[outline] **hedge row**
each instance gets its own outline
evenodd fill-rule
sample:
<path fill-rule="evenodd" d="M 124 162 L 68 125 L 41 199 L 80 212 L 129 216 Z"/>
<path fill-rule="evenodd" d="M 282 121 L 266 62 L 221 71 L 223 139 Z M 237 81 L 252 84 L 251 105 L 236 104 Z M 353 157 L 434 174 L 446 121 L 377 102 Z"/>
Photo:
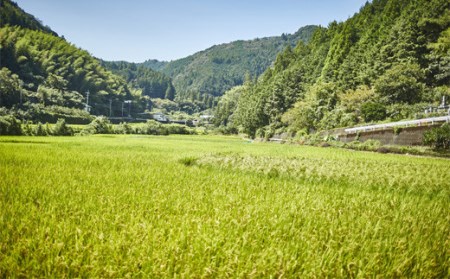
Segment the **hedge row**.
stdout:
<path fill-rule="evenodd" d="M 181 134 L 194 134 L 193 130 L 185 126 L 176 124 L 162 124 L 153 120 L 150 120 L 146 123 L 135 125 L 131 125 L 127 123 L 122 123 L 118 125 L 112 125 L 110 121 L 105 117 L 97 117 L 89 124 L 85 128 L 79 129 L 72 128 L 67 125 L 65 119 L 58 119 L 54 125 L 40 123 L 33 125 L 28 122 L 22 124 L 20 120 L 11 115 L 7 115 L 5 116 L 0 116 L 0 135 L 17 135 L 40 136 L 70 136 L 76 134 L 86 135 L 87 134 L 135 134 L 158 135 Z"/>

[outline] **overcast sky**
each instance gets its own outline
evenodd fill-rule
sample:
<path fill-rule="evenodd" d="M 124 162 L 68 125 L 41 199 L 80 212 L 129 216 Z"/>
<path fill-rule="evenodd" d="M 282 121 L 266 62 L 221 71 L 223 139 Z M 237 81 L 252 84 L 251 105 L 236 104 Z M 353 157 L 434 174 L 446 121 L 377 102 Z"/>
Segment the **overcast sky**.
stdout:
<path fill-rule="evenodd" d="M 342 21 L 353 15 L 365 4 L 367 0 L 199 0 L 55 0 L 14 0 L 22 8 L 39 19 L 73 44 L 88 51 L 95 56 L 107 60 L 124 60 L 132 62 L 142 62 L 148 59 L 155 59 L 168 61 L 182 58 L 217 44 L 226 43 L 240 39 L 245 40 L 280 35 L 284 33 L 293 33 L 303 26 L 313 24 L 326 26 L 333 20 Z"/>

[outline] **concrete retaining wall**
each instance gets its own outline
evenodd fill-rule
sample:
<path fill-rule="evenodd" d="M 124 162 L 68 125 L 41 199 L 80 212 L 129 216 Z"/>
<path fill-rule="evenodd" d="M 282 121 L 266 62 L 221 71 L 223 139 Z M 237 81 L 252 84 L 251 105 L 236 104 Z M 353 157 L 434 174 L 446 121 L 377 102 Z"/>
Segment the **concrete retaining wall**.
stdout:
<path fill-rule="evenodd" d="M 439 127 L 441 125 L 435 125 L 431 126 L 427 126 L 407 127 L 397 129 L 397 134 L 393 128 L 387 128 L 389 129 L 371 131 L 356 133 L 340 134 L 338 137 L 339 140 L 343 142 L 349 142 L 357 140 L 363 142 L 370 139 L 380 141 L 384 145 L 423 145 L 423 134 L 430 129 L 435 127 Z"/>

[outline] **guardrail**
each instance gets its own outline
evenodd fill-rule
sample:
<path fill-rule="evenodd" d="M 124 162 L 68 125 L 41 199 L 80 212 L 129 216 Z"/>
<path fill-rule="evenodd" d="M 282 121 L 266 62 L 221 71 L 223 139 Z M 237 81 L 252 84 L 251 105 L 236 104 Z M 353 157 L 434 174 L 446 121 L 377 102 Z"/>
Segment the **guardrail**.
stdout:
<path fill-rule="evenodd" d="M 406 121 L 393 122 L 389 123 L 372 125 L 358 127 L 350 128 L 343 130 L 347 133 L 353 133 L 361 131 L 370 131 L 384 129 L 392 127 L 405 126 L 416 126 L 427 125 L 437 123 L 446 122 L 450 122 L 450 115 L 448 116 L 436 117 L 420 119 L 416 120 Z"/>

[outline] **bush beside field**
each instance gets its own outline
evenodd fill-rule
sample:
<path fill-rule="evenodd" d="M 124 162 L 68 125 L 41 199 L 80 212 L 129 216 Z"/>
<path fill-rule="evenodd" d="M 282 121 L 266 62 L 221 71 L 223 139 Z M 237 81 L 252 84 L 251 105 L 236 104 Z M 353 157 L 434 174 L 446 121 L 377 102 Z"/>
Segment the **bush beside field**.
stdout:
<path fill-rule="evenodd" d="M 150 120 L 145 123 L 133 124 L 125 123 L 121 123 L 117 125 L 112 124 L 106 117 L 97 117 L 92 122 L 87 125 L 67 125 L 65 119 L 59 119 L 55 124 L 43 123 L 32 124 L 28 122 L 23 123 L 14 117 L 9 115 L 7 116 L 0 116 L 0 135 L 15 135 L 38 136 L 66 136 L 79 135 L 102 134 L 139 134 L 152 135 L 189 134 L 197 134 L 196 130 L 183 125 L 175 124 L 162 124 L 154 120 Z"/>
<path fill-rule="evenodd" d="M 183 125 L 175 124 L 162 124 L 154 120 L 150 120 L 145 123 L 122 123 L 114 125 L 105 117 L 96 117 L 89 125 L 67 125 L 64 119 L 59 119 L 56 124 L 41 123 L 31 124 L 27 122 L 23 124 L 18 120 L 12 116 L 0 116 L 0 135 L 17 135 L 40 136 L 65 136 L 82 135 L 105 134 L 129 134 L 152 135 L 163 135 L 178 134 L 182 135 L 197 134 L 205 134 L 204 130 L 193 129 Z M 288 139 L 288 142 L 297 144 L 327 147 L 331 146 L 362 151 L 370 151 L 382 153 L 391 153 L 432 156 L 445 157 L 450 157 L 448 150 L 450 149 L 450 126 L 446 123 L 440 127 L 432 129 L 424 134 L 424 146 L 403 146 L 381 145 L 380 141 L 372 140 L 368 140 L 364 142 L 355 141 L 347 143 L 337 141 L 333 136 L 322 137 L 319 133 L 310 135 L 301 135 L 295 138 Z"/>

